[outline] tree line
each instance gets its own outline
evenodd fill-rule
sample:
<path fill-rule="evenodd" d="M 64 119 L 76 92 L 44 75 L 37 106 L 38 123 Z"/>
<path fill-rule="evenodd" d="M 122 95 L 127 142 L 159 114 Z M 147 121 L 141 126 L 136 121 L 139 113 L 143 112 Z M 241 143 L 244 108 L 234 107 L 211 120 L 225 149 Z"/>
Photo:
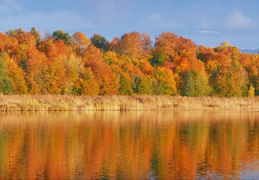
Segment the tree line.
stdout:
<path fill-rule="evenodd" d="M 205 96 L 236 97 L 253 97 L 259 94 L 259 78 L 258 74 L 259 64 L 259 54 L 241 53 L 237 47 L 233 47 L 227 42 L 222 43 L 217 47 L 213 48 L 196 45 L 192 40 L 182 37 L 170 32 L 164 32 L 155 38 L 155 43 L 147 33 L 142 34 L 137 32 L 126 33 L 119 38 L 117 36 L 110 42 L 104 37 L 99 34 L 95 34 L 90 38 L 81 32 L 76 32 L 71 36 L 62 30 L 55 31 L 52 35 L 48 34 L 43 38 L 40 33 L 33 27 L 29 33 L 20 29 L 10 30 L 4 33 L 0 33 L 0 93 L 5 94 L 62 94 L 85 95 L 133 95 L 137 94 L 160 95 Z"/>

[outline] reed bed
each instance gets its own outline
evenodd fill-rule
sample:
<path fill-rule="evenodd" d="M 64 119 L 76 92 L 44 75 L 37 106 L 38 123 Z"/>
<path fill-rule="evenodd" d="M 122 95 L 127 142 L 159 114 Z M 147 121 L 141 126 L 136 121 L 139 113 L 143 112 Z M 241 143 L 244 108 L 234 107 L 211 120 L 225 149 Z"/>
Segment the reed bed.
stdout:
<path fill-rule="evenodd" d="M 259 111 L 259 97 L 253 98 L 231 98 L 209 97 L 192 97 L 170 96 L 100 96 L 82 96 L 60 95 L 0 95 L 0 111 L 160 111 L 183 110 L 246 110 Z"/>

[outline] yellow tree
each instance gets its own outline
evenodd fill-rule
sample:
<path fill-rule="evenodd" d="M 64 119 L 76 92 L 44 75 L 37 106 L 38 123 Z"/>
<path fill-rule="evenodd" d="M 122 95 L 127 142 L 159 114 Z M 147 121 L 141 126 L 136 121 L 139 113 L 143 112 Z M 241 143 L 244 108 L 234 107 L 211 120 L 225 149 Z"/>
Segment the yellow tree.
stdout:
<path fill-rule="evenodd" d="M 8 58 L 5 59 L 5 61 L 7 65 L 9 74 L 10 74 L 10 78 L 13 83 L 14 87 L 14 88 L 13 92 L 17 94 L 27 94 L 28 92 L 28 90 L 25 79 L 25 73 L 22 68 L 18 66 L 13 59 L 8 57 Z"/>
<path fill-rule="evenodd" d="M 177 94 L 176 81 L 175 83 L 173 72 L 169 69 L 162 67 L 158 67 L 154 72 L 153 77 L 154 75 L 153 90 L 153 94 L 158 95 L 173 95 Z"/>

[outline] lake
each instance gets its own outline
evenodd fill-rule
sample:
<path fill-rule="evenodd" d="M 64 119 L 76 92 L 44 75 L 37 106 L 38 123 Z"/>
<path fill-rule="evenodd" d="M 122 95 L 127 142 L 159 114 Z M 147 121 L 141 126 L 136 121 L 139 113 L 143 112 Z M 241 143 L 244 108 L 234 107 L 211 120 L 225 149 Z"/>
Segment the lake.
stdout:
<path fill-rule="evenodd" d="M 20 112 L 0 113 L 0 179 L 121 179 L 219 179 L 255 179 L 259 177 L 259 112 L 247 112 L 233 111 L 229 112 L 187 111 L 165 112 L 159 112 Z"/>

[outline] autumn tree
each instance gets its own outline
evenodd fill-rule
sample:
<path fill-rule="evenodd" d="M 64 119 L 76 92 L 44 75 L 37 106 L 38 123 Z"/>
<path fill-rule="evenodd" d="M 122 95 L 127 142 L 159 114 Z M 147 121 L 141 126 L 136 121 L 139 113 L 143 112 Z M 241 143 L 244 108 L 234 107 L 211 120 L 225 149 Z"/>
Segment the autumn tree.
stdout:
<path fill-rule="evenodd" d="M 61 56 L 59 56 L 57 57 L 52 59 L 51 63 L 49 65 L 48 63 L 48 68 L 46 74 L 47 77 L 46 80 L 47 89 L 50 94 L 63 94 L 65 90 L 66 80 L 67 82 L 66 70 L 64 66 L 63 60 Z"/>
<path fill-rule="evenodd" d="M 92 72 L 91 68 L 87 68 L 84 70 L 84 74 L 83 72 L 82 77 L 78 78 L 77 81 L 76 81 L 72 91 L 72 94 L 77 95 L 99 95 L 100 93 L 100 87 L 98 83 L 96 82 L 98 82 L 95 77 L 93 71 Z"/>
<path fill-rule="evenodd" d="M 94 34 L 91 40 L 81 32 L 77 32 L 71 37 L 62 30 L 57 30 L 50 36 L 42 40 L 39 32 L 33 27 L 30 32 L 24 31 L 21 28 L 7 31 L 6 34 L 0 33 L 0 53 L 4 56 L 3 60 L 5 65 L 0 65 L 8 72 L 10 81 L 14 88 L 10 92 L 21 94 L 60 94 L 89 95 L 100 95 L 121 94 L 125 95 L 138 94 L 162 94 L 173 95 L 178 94 L 188 96 L 203 96 L 212 95 L 226 97 L 239 96 L 251 96 L 251 92 L 254 91 L 255 96 L 259 94 L 259 55 L 247 54 L 242 54 L 237 47 L 233 47 L 227 42 L 221 43 L 218 47 L 212 48 L 201 45 L 198 47 L 192 40 L 182 37 L 170 32 L 163 33 L 157 37 L 154 46 L 150 36 L 147 33 L 141 34 L 137 32 L 126 33 L 119 38 L 115 38 L 109 43 L 105 38 L 98 34 Z"/>
<path fill-rule="evenodd" d="M 47 93 L 54 94 L 61 94 L 65 93 L 66 86 L 67 80 L 67 74 L 63 59 L 64 57 L 68 57 L 70 53 L 70 49 L 68 45 L 67 47 L 62 40 L 55 41 L 54 42 L 52 38 L 49 39 L 47 39 L 43 42 L 41 44 L 39 47 L 40 50 L 46 54 L 46 60 L 44 64 L 48 67 L 47 68 L 45 72 L 44 70 L 45 83 L 47 91 Z"/>
<path fill-rule="evenodd" d="M 132 87 L 134 93 L 137 94 L 152 94 L 152 81 L 151 77 L 147 76 L 143 76 L 145 75 L 138 73 L 140 74 L 136 74 L 132 75 L 131 79 L 132 79 L 131 87 Z"/>
<path fill-rule="evenodd" d="M 157 37 L 156 38 L 156 42 L 155 40 L 153 55 L 152 64 L 162 65 L 163 64 L 167 61 L 172 62 L 177 55 L 178 55 L 176 49 L 179 43 L 179 40 L 177 35 L 173 33 L 167 32 L 168 33 L 163 33 Z"/>
<path fill-rule="evenodd" d="M 151 40 L 151 36 L 149 34 L 145 33 L 144 32 L 141 36 L 142 46 L 142 48 L 144 52 L 145 56 L 149 56 L 148 58 L 152 57 L 150 56 L 153 48 L 152 44 L 154 42 Z"/>
<path fill-rule="evenodd" d="M 218 95 L 224 97 L 230 97 L 235 96 L 239 97 L 243 96 L 247 96 L 248 82 L 248 78 L 247 73 L 241 63 L 241 58 L 242 60 L 241 53 L 237 47 L 232 47 L 228 42 L 224 42 L 219 46 L 213 49 L 216 53 L 216 54 L 213 61 L 208 61 L 213 69 L 215 70 L 211 70 L 207 72 L 211 72 L 210 83 L 212 85 L 213 89 L 213 94 Z"/>
<path fill-rule="evenodd" d="M 105 52 L 103 58 L 105 63 L 110 66 L 110 65 L 114 64 L 118 64 L 116 65 L 121 64 L 119 65 L 123 64 L 123 60 L 122 62 L 118 57 L 118 55 L 114 52 L 110 51 L 106 51 L 108 52 Z"/>
<path fill-rule="evenodd" d="M 26 68 L 27 60 L 28 60 L 27 53 L 28 51 L 36 46 L 36 41 L 33 35 L 28 32 L 27 32 L 20 30 L 18 31 L 17 31 L 15 36 L 18 41 L 18 45 L 16 49 L 11 54 L 10 52 L 10 56 L 18 65 L 20 67 L 25 71 L 26 71 L 27 67 Z"/>
<path fill-rule="evenodd" d="M 78 54 L 76 55 L 82 56 L 87 49 L 90 45 L 91 44 L 91 40 L 85 35 L 81 32 L 77 32 L 72 35 L 72 42 L 75 44 L 73 45 L 74 51 Z"/>
<path fill-rule="evenodd" d="M 47 72 L 48 68 L 47 63 L 47 58 L 45 54 L 46 53 L 40 52 L 36 47 L 31 49 L 27 52 L 28 61 L 27 59 L 26 65 L 27 69 L 26 70 L 26 79 L 28 83 L 28 89 L 31 95 L 32 94 L 43 94 L 47 93 L 46 84 Z"/>
<path fill-rule="evenodd" d="M 194 65 L 195 67 L 195 63 L 197 63 L 197 58 L 196 54 L 197 46 L 192 40 L 177 36 L 177 35 L 173 33 L 167 32 L 168 33 L 163 33 L 157 37 L 154 46 L 153 56 L 152 60 L 152 64 L 157 65 L 162 65 L 166 62 L 171 62 L 175 64 L 175 66 L 178 66 L 181 61 L 178 60 L 185 58 L 189 60 L 193 67 Z"/>
<path fill-rule="evenodd" d="M 81 57 L 77 57 L 75 54 L 71 54 L 68 59 L 65 55 L 63 58 L 64 65 L 66 69 L 68 81 L 66 85 L 65 93 L 70 94 L 72 91 L 75 92 L 73 89 L 77 86 L 79 86 L 75 84 L 81 83 L 82 79 L 84 75 L 83 74 L 85 73 L 84 68 L 84 62 L 83 62 Z M 81 79 L 81 80 L 78 79 L 82 78 Z M 72 93 L 75 94 L 77 93 Z"/>
<path fill-rule="evenodd" d="M 84 59 L 85 62 L 87 67 L 90 67 L 93 73 L 100 88 L 100 94 L 103 95 L 111 95 L 118 94 L 118 89 L 119 85 L 117 79 L 116 80 L 116 75 L 115 73 L 111 71 L 110 67 L 106 64 L 105 63 L 102 56 L 102 52 L 97 48 L 92 45 L 93 46 L 90 46 L 85 54 Z"/>
<path fill-rule="evenodd" d="M 197 58 L 206 64 L 208 62 L 206 61 L 212 60 L 214 59 L 216 54 L 213 49 L 214 48 L 209 47 L 205 47 L 202 45 L 200 45 L 197 52 Z"/>
<path fill-rule="evenodd" d="M 154 71 L 156 69 L 151 65 L 149 61 L 145 61 L 141 63 L 140 64 L 140 70 L 147 75 L 151 75 Z"/>
<path fill-rule="evenodd" d="M 7 52 L 7 53 L 12 55 L 16 50 L 17 49 L 19 44 L 18 40 L 14 37 L 12 37 L 8 35 L 1 33 L 0 34 L 0 52 Z"/>
<path fill-rule="evenodd" d="M 15 62 L 12 58 L 8 57 L 5 60 L 10 77 L 10 79 L 13 83 L 13 92 L 17 94 L 27 94 L 28 92 L 27 84 L 26 83 L 25 78 L 25 74 L 24 70 L 20 67 Z"/>
<path fill-rule="evenodd" d="M 225 73 L 218 73 L 211 81 L 213 89 L 213 94 L 216 95 L 223 97 L 234 97 L 232 96 L 240 97 L 245 96 L 247 93 L 247 72 L 242 69 L 238 70 L 231 70 Z"/>
<path fill-rule="evenodd" d="M 149 39 L 151 38 L 145 34 L 143 38 L 142 35 L 139 33 L 134 31 L 131 33 L 125 33 L 120 39 L 118 38 L 114 38 L 112 42 L 110 44 L 110 49 L 115 52 L 119 54 L 123 54 L 129 57 L 134 59 L 135 58 L 137 59 L 142 57 L 146 55 L 147 51 L 148 53 L 149 51 L 150 44 L 153 42 Z"/>
<path fill-rule="evenodd" d="M 5 33 L 10 36 L 13 37 L 17 38 L 19 34 L 19 33 L 23 31 L 21 28 L 17 28 L 19 29 L 9 30 L 5 32 Z"/>
<path fill-rule="evenodd" d="M 251 83 L 248 93 L 248 97 L 251 98 L 253 98 L 255 93 L 255 89 Z"/>

